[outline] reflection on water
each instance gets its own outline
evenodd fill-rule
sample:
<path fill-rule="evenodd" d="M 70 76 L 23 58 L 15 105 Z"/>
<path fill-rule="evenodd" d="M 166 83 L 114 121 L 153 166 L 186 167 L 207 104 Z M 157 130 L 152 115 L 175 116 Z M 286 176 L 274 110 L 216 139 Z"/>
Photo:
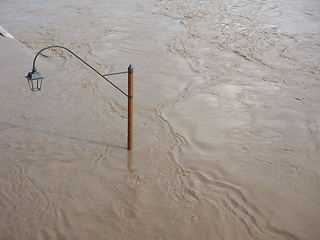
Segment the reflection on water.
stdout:
<path fill-rule="evenodd" d="M 133 160 L 132 159 L 132 153 L 133 155 L 132 151 L 128 151 L 127 156 L 127 167 L 130 173 L 131 173 L 135 170 L 132 169 Z"/>
<path fill-rule="evenodd" d="M 319 70 L 319 2 L 312 0 L 296 1 L 182 0 L 107 1 L 102 0 L 58 1 L 1 1 L 0 16 L 1 23 L 17 40 L 1 38 L 0 49 L 4 57 L 0 58 L 3 85 L 0 89 L 0 165 L 0 216 L 0 239 L 318 239 L 320 219 L 319 152 L 320 147 Z M 30 69 L 34 53 L 52 44 L 69 47 L 102 74 L 125 71 L 129 64 L 135 65 L 134 92 L 134 150 L 126 151 L 127 117 L 127 99 L 65 51 L 48 51 L 38 59 L 37 66 L 46 77 L 43 90 L 31 94 L 23 75 Z M 109 79 L 122 89 L 127 89 L 126 75 L 116 75 Z"/>

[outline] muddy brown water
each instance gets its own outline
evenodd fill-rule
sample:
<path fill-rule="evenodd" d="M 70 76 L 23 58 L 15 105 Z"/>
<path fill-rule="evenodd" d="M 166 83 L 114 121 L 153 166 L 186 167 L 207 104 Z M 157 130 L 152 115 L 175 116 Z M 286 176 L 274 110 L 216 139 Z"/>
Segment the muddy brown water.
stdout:
<path fill-rule="evenodd" d="M 317 0 L 291 1 L 189 0 L 97 1 L 37 1 L 1 0 L 0 23 L 16 39 L 0 38 L 1 59 L 0 118 L 0 239 L 237 239 L 320 239 L 320 20 L 320 6 Z M 130 63 L 134 68 L 134 128 L 133 151 L 126 151 L 127 117 L 127 98 L 65 51 L 58 49 L 47 50 L 37 59 L 36 68 L 45 77 L 41 91 L 31 92 L 24 77 L 31 69 L 34 55 L 42 48 L 53 44 L 67 47 L 84 59 L 103 74 L 126 71 Z M 108 78 L 126 91 L 127 75 L 117 75 Z"/>

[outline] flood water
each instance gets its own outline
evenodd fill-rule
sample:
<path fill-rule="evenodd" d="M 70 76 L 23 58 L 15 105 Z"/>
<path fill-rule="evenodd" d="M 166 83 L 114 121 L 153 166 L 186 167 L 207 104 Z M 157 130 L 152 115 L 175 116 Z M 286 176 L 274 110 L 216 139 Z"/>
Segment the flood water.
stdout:
<path fill-rule="evenodd" d="M 0 37 L 0 84 L 0 239 L 241 239 L 320 240 L 320 2 L 316 0 L 135 0 L 67 0 L 0 0 L 0 25 L 13 35 L 15 39 Z M 127 98 L 120 92 L 65 50 L 57 48 L 48 49 L 36 59 L 36 68 L 45 77 L 41 91 L 31 92 L 24 76 L 31 70 L 33 58 L 38 51 L 50 45 L 59 45 L 69 48 L 103 74 L 127 71 L 130 64 L 134 67 L 134 127 L 133 150 L 127 151 Z M 107 77 L 115 84 L 127 92 L 127 74 Z"/>

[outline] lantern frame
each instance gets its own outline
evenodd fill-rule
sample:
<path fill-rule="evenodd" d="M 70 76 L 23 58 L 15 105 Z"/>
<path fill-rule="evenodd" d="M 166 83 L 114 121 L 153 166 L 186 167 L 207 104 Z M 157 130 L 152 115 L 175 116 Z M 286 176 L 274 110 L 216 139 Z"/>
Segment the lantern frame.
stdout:
<path fill-rule="evenodd" d="M 28 80 L 28 82 L 30 90 L 35 91 L 40 91 L 42 86 L 42 80 L 45 78 L 41 76 L 41 75 L 36 69 L 32 69 L 32 72 L 29 72 L 27 76 L 26 77 Z"/>

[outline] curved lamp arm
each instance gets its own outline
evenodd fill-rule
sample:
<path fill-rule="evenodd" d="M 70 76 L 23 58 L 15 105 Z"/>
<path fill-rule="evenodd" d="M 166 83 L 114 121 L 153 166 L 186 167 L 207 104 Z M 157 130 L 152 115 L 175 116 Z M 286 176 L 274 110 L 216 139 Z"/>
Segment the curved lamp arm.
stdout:
<path fill-rule="evenodd" d="M 132 98 L 132 96 L 130 96 L 123 91 L 109 80 L 103 75 L 91 66 L 77 55 L 73 52 L 67 48 L 62 46 L 56 45 L 52 45 L 54 46 L 49 46 L 44 48 L 38 52 L 34 58 L 33 63 L 33 67 L 32 71 L 35 72 L 37 71 L 35 66 L 36 60 L 40 53 L 48 49 L 53 48 L 61 48 L 66 50 L 76 57 L 82 62 L 95 72 L 104 79 L 108 82 L 114 87 L 127 97 L 130 98 Z"/>
<path fill-rule="evenodd" d="M 132 149 L 133 124 L 133 68 L 131 64 L 128 68 L 128 94 L 127 94 L 114 84 L 105 77 L 105 76 L 109 75 L 122 74 L 127 72 L 125 72 L 103 75 L 91 66 L 77 55 L 67 48 L 62 46 L 52 45 L 54 46 L 49 46 L 44 48 L 38 52 L 34 58 L 33 63 L 33 68 L 31 73 L 30 71 L 26 77 L 28 81 L 30 88 L 32 91 L 36 91 L 41 90 L 42 82 L 43 77 L 37 71 L 35 66 L 36 60 L 40 53 L 46 50 L 46 49 L 55 48 L 61 48 L 66 50 L 76 57 L 77 58 L 91 69 L 101 77 L 104 79 L 128 98 L 128 134 L 127 149 L 130 150 Z M 33 81 L 34 83 L 35 81 L 35 87 L 34 85 Z"/>

